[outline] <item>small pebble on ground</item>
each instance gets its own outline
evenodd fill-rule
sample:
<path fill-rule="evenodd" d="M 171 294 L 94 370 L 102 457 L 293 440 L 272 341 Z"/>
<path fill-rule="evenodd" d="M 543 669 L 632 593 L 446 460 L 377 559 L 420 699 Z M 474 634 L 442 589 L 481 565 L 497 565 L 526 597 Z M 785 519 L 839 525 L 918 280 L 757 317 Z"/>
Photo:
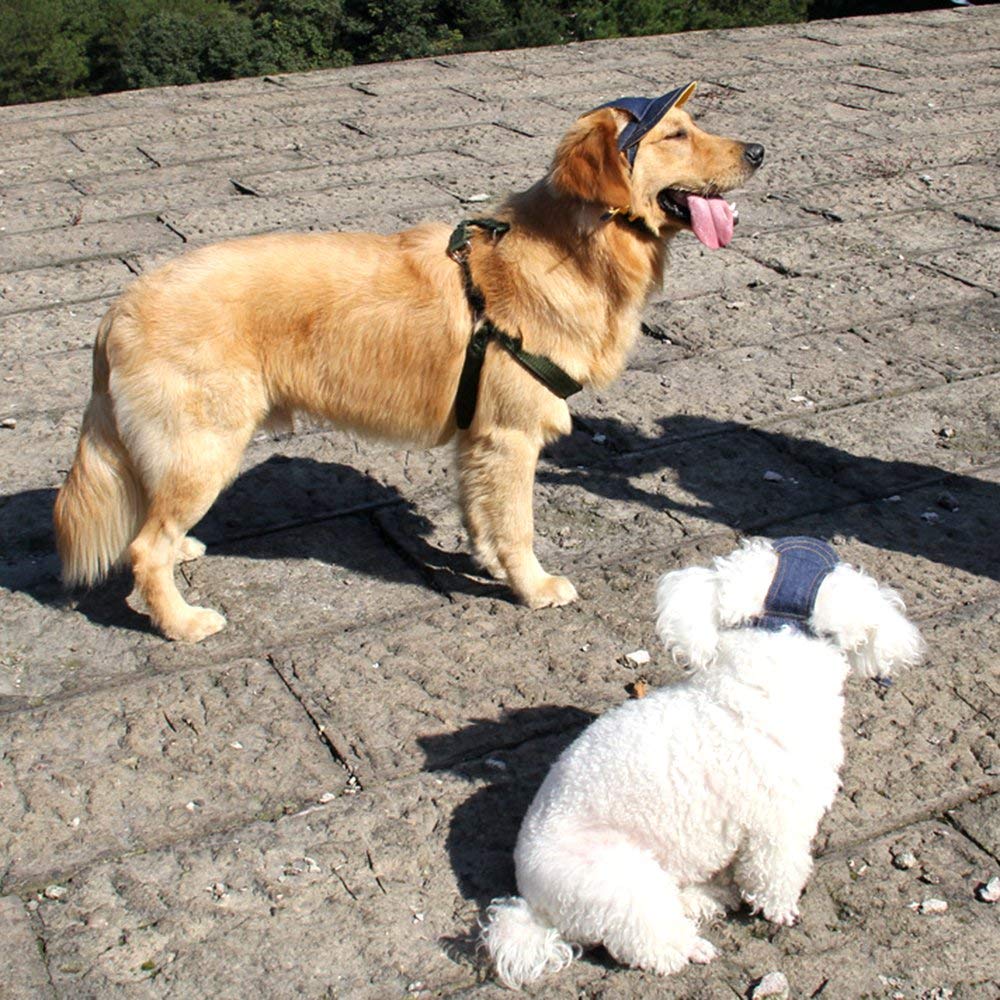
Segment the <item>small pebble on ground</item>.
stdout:
<path fill-rule="evenodd" d="M 1000 900 L 1000 877 L 994 876 L 989 879 L 985 884 L 979 886 L 976 890 L 976 898 L 983 902 L 994 903 Z"/>
<path fill-rule="evenodd" d="M 775 998 L 775 1000 L 787 1000 L 790 994 L 790 987 L 786 977 L 781 971 L 774 971 L 767 974 L 753 987 L 750 995 L 753 1000 L 763 1000 L 763 998 Z"/>

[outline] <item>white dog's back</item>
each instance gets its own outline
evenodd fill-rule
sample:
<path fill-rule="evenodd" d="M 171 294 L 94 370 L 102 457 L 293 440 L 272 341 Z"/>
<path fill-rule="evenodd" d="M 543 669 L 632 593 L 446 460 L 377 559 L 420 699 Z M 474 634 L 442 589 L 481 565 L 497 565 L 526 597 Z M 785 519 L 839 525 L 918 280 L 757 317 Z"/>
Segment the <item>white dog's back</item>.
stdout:
<path fill-rule="evenodd" d="M 706 962 L 716 953 L 710 943 L 698 936 L 698 922 L 739 900 L 730 891 L 734 881 L 745 900 L 774 922 L 791 923 L 797 915 L 796 902 L 811 868 L 810 844 L 819 821 L 835 796 L 843 753 L 840 731 L 848 653 L 834 641 L 789 628 L 769 631 L 741 627 L 740 619 L 759 609 L 776 561 L 766 542 L 754 542 L 709 570 L 695 569 L 669 574 L 660 586 L 658 624 L 668 650 L 683 640 L 685 658 L 700 667 L 686 680 L 611 710 L 596 721 L 565 751 L 546 777 L 523 822 L 515 852 L 519 898 L 498 900 L 490 908 L 483 938 L 501 980 L 514 988 L 570 961 L 573 945 L 603 944 L 618 961 L 666 974 L 691 961 Z M 914 661 L 920 652 L 919 635 L 901 616 L 899 599 L 853 569 L 837 566 L 831 596 L 856 582 L 868 613 L 886 620 L 886 632 L 901 637 L 878 664 L 881 669 Z M 746 577 L 744 590 L 755 595 L 745 615 L 720 623 L 718 610 L 732 594 L 734 569 Z M 832 606 L 823 610 L 834 629 Z"/>

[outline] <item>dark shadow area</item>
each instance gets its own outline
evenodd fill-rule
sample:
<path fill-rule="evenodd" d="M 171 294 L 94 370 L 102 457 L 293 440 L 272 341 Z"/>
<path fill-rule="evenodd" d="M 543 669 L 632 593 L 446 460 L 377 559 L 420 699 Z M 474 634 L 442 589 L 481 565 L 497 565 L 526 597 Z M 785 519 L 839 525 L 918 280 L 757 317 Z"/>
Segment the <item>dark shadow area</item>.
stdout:
<path fill-rule="evenodd" d="M 646 438 L 618 419 L 586 419 L 586 433 L 577 432 L 547 448 L 545 455 L 560 470 L 541 469 L 538 480 L 545 483 L 577 485 L 596 495 L 640 504 L 653 511 L 706 518 L 742 531 L 772 534 L 796 518 L 809 518 L 811 533 L 848 535 L 865 544 L 902 552 L 991 579 L 1000 579 L 1000 557 L 994 540 L 1000 535 L 1000 485 L 965 474 L 955 474 L 933 465 L 860 456 L 817 441 L 698 416 L 680 415 L 658 419 L 662 434 Z M 628 444 L 630 451 L 587 466 L 580 465 L 580 452 L 593 454 L 592 436 L 597 434 Z M 698 499 L 696 503 L 674 499 L 678 488 Z M 925 486 L 927 493 L 911 499 L 907 494 Z M 762 474 L 776 471 L 782 479 L 768 481 Z M 941 437 L 939 446 L 950 449 L 952 441 Z M 660 482 L 671 483 L 660 492 L 654 488 Z"/>
<path fill-rule="evenodd" d="M 387 486 L 347 465 L 277 455 L 242 474 L 220 497 L 191 533 L 209 545 L 209 554 L 235 553 L 252 559 L 315 559 L 352 571 L 390 581 L 410 580 L 415 567 L 428 579 L 428 585 L 452 592 L 503 598 L 505 592 L 487 581 L 469 554 L 444 552 L 426 540 L 433 527 L 395 487 Z M 73 606 L 94 623 L 149 631 L 148 620 L 124 604 L 131 587 L 131 574 L 123 570 L 89 591 L 66 592 L 61 586 L 51 521 L 56 489 L 39 489 L 0 497 L 0 586 L 55 607 Z M 381 530 L 380 518 L 391 519 L 391 530 Z M 405 554 L 393 539 L 406 538 Z"/>
<path fill-rule="evenodd" d="M 678 415 L 659 419 L 660 435 L 644 437 L 620 420 L 587 418 L 586 427 L 549 447 L 539 482 L 578 486 L 597 496 L 638 504 L 654 512 L 696 517 L 750 533 L 774 534 L 795 521 L 807 533 L 850 536 L 872 546 L 906 553 L 990 579 L 1000 578 L 995 540 L 1000 534 L 1000 485 L 932 465 L 860 456 L 813 440 L 698 416 Z M 400 492 L 346 465 L 276 455 L 240 476 L 192 531 L 216 553 L 235 553 L 253 559 L 312 558 L 365 575 L 392 581 L 411 579 L 415 567 L 432 587 L 452 593 L 512 600 L 507 589 L 486 580 L 469 554 L 444 552 L 428 541 L 433 527 Z M 0 497 L 0 585 L 56 607 L 73 605 L 95 623 L 147 630 L 146 619 L 128 609 L 122 598 L 131 590 L 127 572 L 86 593 L 66 594 L 59 583 L 51 521 L 55 489 L 37 489 Z M 593 443 L 597 433 L 624 449 L 618 456 Z M 765 469 L 778 471 L 781 481 L 764 480 Z M 941 438 L 940 447 L 951 448 L 954 442 Z M 681 490 L 694 500 L 679 499 Z"/>
<path fill-rule="evenodd" d="M 515 892 L 513 852 L 522 819 L 551 765 L 594 716 L 576 707 L 548 705 L 510 711 L 500 721 L 474 720 L 453 734 L 423 737 L 419 741 L 427 759 L 425 770 L 447 770 L 471 782 L 487 782 L 454 810 L 446 844 L 461 894 L 482 907 L 495 897 Z M 472 747 L 480 756 L 470 760 L 468 754 Z"/>

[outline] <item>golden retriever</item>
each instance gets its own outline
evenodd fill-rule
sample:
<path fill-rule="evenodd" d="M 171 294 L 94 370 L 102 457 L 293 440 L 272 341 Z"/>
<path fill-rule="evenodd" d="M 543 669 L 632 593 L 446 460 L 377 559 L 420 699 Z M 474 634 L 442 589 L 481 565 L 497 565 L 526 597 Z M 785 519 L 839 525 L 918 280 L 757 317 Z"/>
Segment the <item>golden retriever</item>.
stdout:
<path fill-rule="evenodd" d="M 202 555 L 205 545 L 186 535 L 237 473 L 245 447 L 261 424 L 285 423 L 300 410 L 362 434 L 431 447 L 456 438 L 461 505 L 472 544 L 484 567 L 532 608 L 567 604 L 578 595 L 568 579 L 546 573 L 533 552 L 532 480 L 541 446 L 572 428 L 568 405 L 495 343 L 487 352 L 471 427 L 459 431 L 455 414 L 456 389 L 475 322 L 460 267 L 446 252 L 451 226 L 427 223 L 390 236 L 361 233 L 273 234 L 240 239 L 198 249 L 136 280 L 112 306 L 100 325 L 94 350 L 92 397 L 85 411 L 75 460 L 54 505 L 56 536 L 66 584 L 92 584 L 127 558 L 151 620 L 168 638 L 197 642 L 225 626 L 218 612 L 186 604 L 174 582 L 174 563 Z M 719 195 L 743 183 L 761 162 L 764 147 L 708 134 L 681 108 L 693 84 L 628 154 L 618 148 L 617 137 L 632 120 L 627 111 L 605 106 L 580 117 L 561 141 L 546 177 L 502 204 L 496 216 L 511 226 L 500 238 L 473 229 L 467 263 L 485 298 L 487 317 L 499 328 L 523 339 L 524 349 L 548 357 L 584 386 L 605 386 L 623 370 L 648 295 L 661 284 L 668 240 L 687 227 L 711 247 L 726 243 L 732 234 L 733 213 Z"/>

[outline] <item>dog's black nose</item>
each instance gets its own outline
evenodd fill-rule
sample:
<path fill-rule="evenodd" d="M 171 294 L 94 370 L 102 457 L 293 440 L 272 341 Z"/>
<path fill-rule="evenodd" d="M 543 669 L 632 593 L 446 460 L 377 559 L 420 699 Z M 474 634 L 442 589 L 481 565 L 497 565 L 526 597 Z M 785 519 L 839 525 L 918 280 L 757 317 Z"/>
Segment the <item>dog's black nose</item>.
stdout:
<path fill-rule="evenodd" d="M 751 143 L 744 146 L 743 156 L 755 169 L 760 166 L 764 158 L 765 150 L 762 145 L 755 143 Z"/>

